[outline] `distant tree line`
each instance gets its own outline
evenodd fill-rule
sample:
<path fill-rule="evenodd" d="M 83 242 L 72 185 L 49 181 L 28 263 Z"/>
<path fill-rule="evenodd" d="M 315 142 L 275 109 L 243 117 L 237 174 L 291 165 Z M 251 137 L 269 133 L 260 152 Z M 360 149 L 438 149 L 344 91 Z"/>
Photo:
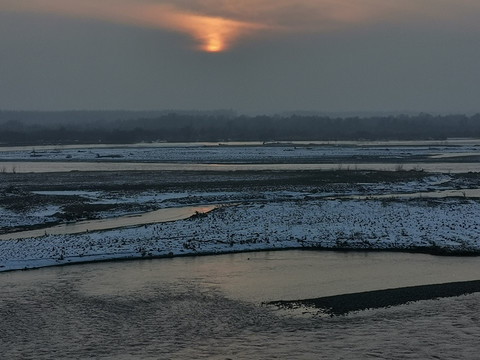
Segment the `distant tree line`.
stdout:
<path fill-rule="evenodd" d="M 480 137 L 480 114 L 472 115 L 436 115 L 426 114 L 359 117 L 335 117 L 318 115 L 254 116 L 237 115 L 231 111 L 203 112 L 149 112 L 103 111 L 31 112 L 0 111 L 0 145 L 82 144 L 95 143 L 104 143 L 108 144 L 164 141 L 171 142 L 209 141 L 217 142 L 236 141 L 289 141 L 302 140 L 306 141 L 323 140 L 421 140 L 432 139 L 439 140 L 455 137 Z"/>

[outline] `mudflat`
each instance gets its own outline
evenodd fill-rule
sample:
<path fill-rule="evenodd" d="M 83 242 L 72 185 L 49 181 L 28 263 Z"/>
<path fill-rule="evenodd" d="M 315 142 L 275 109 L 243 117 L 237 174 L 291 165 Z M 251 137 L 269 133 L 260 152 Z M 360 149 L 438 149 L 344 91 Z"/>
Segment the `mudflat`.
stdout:
<path fill-rule="evenodd" d="M 284 300 L 268 302 L 267 305 L 273 305 L 280 308 L 289 309 L 308 308 L 318 310 L 319 313 L 333 316 L 336 315 L 344 315 L 351 312 L 363 310 L 394 306 L 404 304 L 415 301 L 426 300 L 448 297 L 459 296 L 476 292 L 480 292 L 480 280 L 475 281 L 455 282 L 448 283 L 424 285 L 390 289 L 363 292 L 308 299 L 294 300 Z"/>

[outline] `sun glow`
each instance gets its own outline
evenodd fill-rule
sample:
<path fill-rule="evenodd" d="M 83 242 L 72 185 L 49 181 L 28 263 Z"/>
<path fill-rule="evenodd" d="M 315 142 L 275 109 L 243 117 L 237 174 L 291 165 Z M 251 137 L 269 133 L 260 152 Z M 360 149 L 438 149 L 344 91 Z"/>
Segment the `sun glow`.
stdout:
<path fill-rule="evenodd" d="M 246 36 L 250 33 L 265 28 L 265 26 L 251 23 L 243 22 L 217 17 L 212 17 L 200 15 L 171 11 L 167 19 L 163 19 L 163 25 L 166 25 L 173 30 L 183 32 L 191 36 L 196 40 L 198 44 L 197 48 L 202 51 L 211 52 L 220 52 L 228 50 L 231 46 L 241 38 Z"/>
<path fill-rule="evenodd" d="M 455 21 L 462 20 L 462 24 L 466 22 L 465 9 L 470 9 L 469 13 L 475 14 L 480 8 L 480 2 L 476 0 L 405 0 L 401 2 L 394 0 L 216 0 L 38 0 L 0 0 L 0 11 L 46 13 L 72 17 L 88 18 L 136 26 L 156 28 L 185 34 L 196 42 L 195 48 L 201 51 L 216 53 L 228 50 L 242 40 L 248 38 L 258 37 L 260 32 L 268 31 L 273 34 L 323 32 L 352 26 L 417 19 L 423 23 L 426 17 L 447 22 L 450 17 Z M 441 6 L 431 6 L 435 3 L 441 3 Z M 462 3 L 462 11 L 457 10 Z"/>
<path fill-rule="evenodd" d="M 186 34 L 193 38 L 197 43 L 196 49 L 210 53 L 226 51 L 242 38 L 255 33 L 260 30 L 269 28 L 266 25 L 239 21 L 217 16 L 212 16 L 202 15 L 186 11 L 180 10 L 172 6 L 159 4 L 133 8 L 128 13 L 130 17 L 122 19 L 126 22 L 131 22 L 143 26 L 166 29 Z"/>
<path fill-rule="evenodd" d="M 210 52 L 219 52 L 225 49 L 225 47 L 220 39 L 217 34 L 210 34 L 208 42 L 205 47 L 205 51 Z"/>
<path fill-rule="evenodd" d="M 15 0 L 4 0 L 5 4 L 0 3 L 0 10 L 48 13 L 64 16 L 83 18 L 89 18 L 144 27 L 163 29 L 183 33 L 191 37 L 197 42 L 196 49 L 207 52 L 219 52 L 226 51 L 242 38 L 268 27 L 260 23 L 240 21 L 221 16 L 210 16 L 197 12 L 181 9 L 167 3 L 153 3 L 142 0 L 135 2 L 131 0 L 105 0 L 101 2 L 90 0 L 79 2 L 72 0 L 23 0 L 19 3 Z"/>

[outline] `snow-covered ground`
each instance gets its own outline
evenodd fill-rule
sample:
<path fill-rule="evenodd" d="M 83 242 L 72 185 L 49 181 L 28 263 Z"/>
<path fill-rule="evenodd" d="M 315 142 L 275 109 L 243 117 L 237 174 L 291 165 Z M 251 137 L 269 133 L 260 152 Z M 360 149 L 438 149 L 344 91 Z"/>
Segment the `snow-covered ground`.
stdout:
<path fill-rule="evenodd" d="M 116 205 L 121 204 L 128 205 L 132 204 L 139 205 L 130 210 L 120 207 L 109 209 L 99 212 L 97 218 L 110 218 L 139 213 L 138 206 L 143 206 L 152 210 L 183 206 L 211 204 L 220 204 L 240 202 L 294 200 L 353 197 L 358 198 L 377 198 L 410 197 L 414 198 L 425 197 L 434 197 L 459 196 L 478 197 L 480 193 L 478 189 L 454 189 L 459 186 L 452 183 L 452 175 L 430 175 L 418 180 L 413 180 L 404 182 L 388 183 L 381 182 L 366 184 L 332 184 L 320 190 L 314 186 L 291 187 L 286 189 L 266 190 L 251 189 L 247 191 L 193 191 L 161 192 L 150 190 L 138 192 L 112 191 L 91 191 L 79 190 L 31 191 L 31 193 L 45 197 L 81 197 L 90 204 L 109 204 Z M 46 206 L 39 202 L 38 204 L 32 203 L 27 211 L 13 211 L 0 207 L 0 228 L 8 228 L 38 225 L 54 222 L 58 220 L 55 216 L 62 212 L 61 205 L 50 205 Z"/>
<path fill-rule="evenodd" d="M 445 199 L 434 201 L 426 199 L 404 200 L 334 200 L 316 199 L 314 200 L 245 203 L 218 209 L 203 216 L 173 222 L 62 236 L 50 235 L 34 238 L 0 241 L 0 271 L 98 260 L 213 253 L 267 249 L 323 247 L 328 248 L 388 249 L 439 249 L 455 252 L 480 252 L 480 216 L 480 202 L 473 200 Z"/>
<path fill-rule="evenodd" d="M 57 221 L 54 215 L 60 211 L 60 206 L 44 206 L 40 207 L 37 207 L 28 211 L 20 213 L 0 207 L 0 228 L 9 227 L 14 227 L 39 224 L 53 222 Z"/>
<path fill-rule="evenodd" d="M 28 149 L 5 149 L 0 152 L 0 164 L 16 167 L 15 161 L 41 163 L 63 166 L 63 162 L 99 166 L 91 172 L 57 170 L 52 176 L 42 176 L 24 171 L 0 169 L 5 183 L 0 188 L 0 231 L 4 233 L 41 228 L 43 236 L 13 240 L 0 240 L 0 271 L 98 260 L 244 251 L 278 248 L 391 249 L 419 249 L 457 253 L 480 254 L 480 182 L 476 173 L 468 173 L 468 163 L 445 163 L 459 168 L 462 175 L 416 171 L 404 171 L 415 167 L 419 158 L 434 169 L 438 164 L 427 158 L 440 154 L 480 154 L 478 144 L 414 143 L 409 145 L 380 146 L 376 144 L 346 145 L 319 144 L 231 146 L 151 146 L 75 147 Z M 48 234 L 48 224 L 57 225 L 64 222 L 111 218 L 168 208 L 211 204 L 230 204 L 205 215 L 177 221 L 61 235 Z M 348 158 L 356 167 L 355 161 L 367 159 L 381 168 L 385 159 L 407 164 L 394 170 L 395 162 L 390 163 L 395 176 L 375 175 L 363 176 L 361 171 L 332 171 L 326 181 L 318 181 L 323 172 L 308 171 L 308 161 L 318 161 L 312 165 L 336 166 Z M 216 162 L 222 164 L 201 173 L 175 169 L 162 172 L 138 171 L 123 179 L 121 169 L 110 169 L 95 161 L 121 161 L 121 166 L 144 162 L 204 166 Z M 97 184 L 97 174 L 103 171 L 114 175 L 98 177 L 104 184 Z M 251 162 L 261 168 L 242 168 Z M 302 165 L 298 173 L 287 167 Z M 479 163 L 474 161 L 474 171 L 478 171 Z M 283 165 L 290 171 L 279 171 Z M 262 171 L 271 164 L 270 171 Z M 350 173 L 358 173 L 352 179 Z"/>

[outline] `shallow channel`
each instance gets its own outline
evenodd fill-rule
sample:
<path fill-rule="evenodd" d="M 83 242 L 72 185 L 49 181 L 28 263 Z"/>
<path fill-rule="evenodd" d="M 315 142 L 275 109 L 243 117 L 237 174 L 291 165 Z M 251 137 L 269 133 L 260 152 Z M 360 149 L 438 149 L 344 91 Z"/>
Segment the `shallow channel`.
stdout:
<path fill-rule="evenodd" d="M 459 163 L 447 162 L 443 163 L 439 162 L 432 163 L 428 162 L 420 162 L 400 164 L 396 163 L 290 163 L 274 164 L 270 163 L 258 164 L 241 164 L 175 163 L 109 162 L 33 162 L 27 161 L 5 162 L 0 161 L 0 169 L 5 169 L 5 173 L 38 173 L 61 172 L 92 171 L 252 171 L 275 170 L 279 171 L 306 170 L 360 170 L 383 171 L 398 171 L 399 166 L 405 171 L 416 170 L 439 173 L 457 173 L 480 172 L 480 162 L 463 162 Z"/>
<path fill-rule="evenodd" d="M 128 215 L 112 218 L 74 222 L 40 229 L 16 232 L 4 234 L 0 234 L 0 240 L 11 240 L 35 237 L 39 237 L 45 235 L 61 235 L 83 233 L 91 231 L 95 231 L 142 225 L 174 221 L 185 219 L 190 217 L 198 213 L 203 214 L 215 209 L 218 205 L 206 205 L 204 206 L 194 206 L 174 208 L 167 208 L 139 214 Z"/>

